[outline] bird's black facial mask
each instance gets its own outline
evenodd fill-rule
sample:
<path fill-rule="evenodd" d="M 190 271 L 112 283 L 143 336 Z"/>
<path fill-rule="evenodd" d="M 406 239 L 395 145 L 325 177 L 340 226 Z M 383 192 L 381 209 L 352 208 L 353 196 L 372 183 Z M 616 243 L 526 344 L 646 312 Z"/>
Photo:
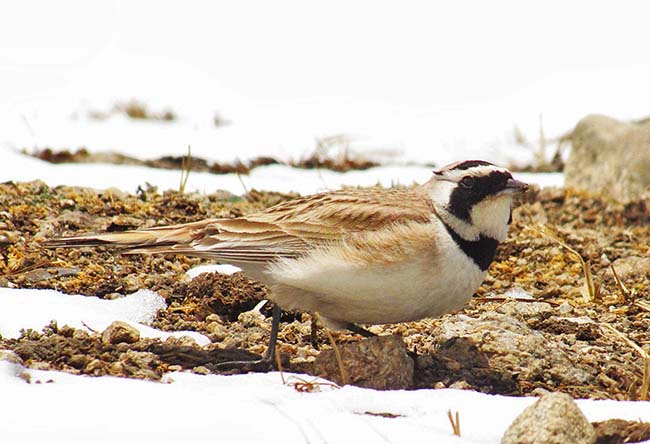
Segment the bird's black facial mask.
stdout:
<path fill-rule="evenodd" d="M 458 185 L 451 193 L 447 206 L 447 210 L 452 214 L 458 218 L 469 223 L 471 222 L 471 218 L 470 211 L 475 204 L 490 196 L 498 194 L 508 188 L 508 181 L 512 179 L 512 175 L 506 171 L 493 171 L 486 175 L 479 176 L 469 175 L 464 176 L 458 181 Z"/>

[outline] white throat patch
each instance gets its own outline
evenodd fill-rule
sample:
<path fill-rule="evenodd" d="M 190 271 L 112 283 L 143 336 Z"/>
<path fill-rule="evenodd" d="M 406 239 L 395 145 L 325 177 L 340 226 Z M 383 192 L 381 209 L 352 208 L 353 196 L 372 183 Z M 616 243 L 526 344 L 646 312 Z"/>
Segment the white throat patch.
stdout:
<path fill-rule="evenodd" d="M 484 200 L 474 205 L 470 211 L 470 214 L 473 226 L 482 234 L 490 237 L 500 242 L 505 241 L 509 227 L 508 222 L 511 216 L 512 195 L 508 194 L 501 194 Z"/>

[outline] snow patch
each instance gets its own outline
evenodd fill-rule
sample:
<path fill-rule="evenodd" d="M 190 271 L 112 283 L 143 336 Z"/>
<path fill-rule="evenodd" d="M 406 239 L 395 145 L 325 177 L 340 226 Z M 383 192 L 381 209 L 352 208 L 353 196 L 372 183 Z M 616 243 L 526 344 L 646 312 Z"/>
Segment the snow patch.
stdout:
<path fill-rule="evenodd" d="M 233 265 L 227 264 L 207 264 L 203 265 L 199 265 L 190 269 L 185 274 L 192 279 L 203 273 L 212 273 L 214 272 L 222 274 L 230 275 L 242 270 L 240 268 Z"/>
<path fill-rule="evenodd" d="M 131 324 L 138 329 L 143 337 L 166 339 L 170 336 L 190 336 L 202 346 L 210 342 L 208 338 L 196 332 L 163 332 L 148 326 L 154 319 L 159 309 L 167 308 L 164 298 L 153 291 L 144 289 L 118 299 L 105 300 L 90 296 L 70 295 L 54 290 L 26 289 L 15 289 L 1 288 L 0 293 L 0 313 L 4 314 L 0 319 L 0 336 L 18 338 L 21 329 L 31 329 L 39 331 L 53 320 L 60 326 L 66 325 L 82 329 L 89 328 L 101 332 L 114 321 L 119 320 Z"/>

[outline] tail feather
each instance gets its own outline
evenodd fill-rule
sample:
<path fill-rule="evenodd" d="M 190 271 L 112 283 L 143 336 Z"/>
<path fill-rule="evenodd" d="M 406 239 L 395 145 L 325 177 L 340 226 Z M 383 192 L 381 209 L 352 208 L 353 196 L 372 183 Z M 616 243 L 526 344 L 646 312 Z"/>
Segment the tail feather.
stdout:
<path fill-rule="evenodd" d="M 214 219 L 183 224 L 157 227 L 146 229 L 107 233 L 91 234 L 76 236 L 56 238 L 45 241 L 43 245 L 48 248 L 69 248 L 105 246 L 124 250 L 139 249 L 144 250 L 164 247 L 189 244 L 196 239 L 217 231 L 213 224 L 220 220 Z"/>
<path fill-rule="evenodd" d="M 255 224 L 248 221 L 240 221 L 236 224 L 229 219 L 213 219 L 185 224 L 119 232 L 103 233 L 56 238 L 45 241 L 42 245 L 49 248 L 107 247 L 116 249 L 125 254 L 179 254 L 213 259 L 231 263 L 262 263 L 272 261 L 280 257 L 293 258 L 303 253 L 308 244 L 302 237 L 284 232 L 280 227 L 265 223 Z M 323 241 L 319 236 L 318 241 Z"/>
<path fill-rule="evenodd" d="M 151 248 L 158 248 L 167 246 L 190 243 L 193 239 L 189 234 L 185 236 L 181 236 L 177 233 L 172 234 L 159 230 L 140 230 L 138 231 L 129 231 L 113 233 L 106 233 L 67 237 L 56 238 L 45 241 L 43 245 L 48 248 L 68 248 L 104 246 L 127 250 L 136 248 L 144 250 Z"/>

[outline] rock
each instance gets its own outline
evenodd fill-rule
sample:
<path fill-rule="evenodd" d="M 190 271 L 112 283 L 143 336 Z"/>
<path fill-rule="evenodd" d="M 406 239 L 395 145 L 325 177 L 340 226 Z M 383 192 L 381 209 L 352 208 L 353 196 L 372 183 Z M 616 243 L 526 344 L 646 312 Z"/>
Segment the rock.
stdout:
<path fill-rule="evenodd" d="M 49 280 L 55 278 L 59 277 L 72 276 L 77 275 L 81 270 L 77 267 L 51 267 L 49 268 L 40 268 L 32 270 L 26 273 L 24 273 L 24 277 L 31 283 L 35 283 Z"/>
<path fill-rule="evenodd" d="M 87 355 L 81 354 L 75 354 L 69 357 L 68 364 L 73 367 L 80 370 L 84 368 L 89 363 L 90 359 Z"/>
<path fill-rule="evenodd" d="M 259 310 L 253 309 L 254 310 L 247 311 L 239 314 L 237 320 L 243 324 L 246 327 L 264 326 L 266 318 Z"/>
<path fill-rule="evenodd" d="M 24 274 L 24 276 L 30 283 L 34 283 L 48 280 L 56 276 L 49 273 L 47 269 L 43 268 L 32 270 Z"/>
<path fill-rule="evenodd" d="M 543 396 L 530 406 L 525 409 L 513 422 L 506 431 L 501 441 L 502 444 L 590 444 L 596 442 L 596 434 L 593 426 L 589 423 L 572 398 L 568 395 L 561 393 L 551 393 Z"/>
<path fill-rule="evenodd" d="M 120 321 L 115 321 L 106 328 L 102 334 L 102 342 L 105 344 L 113 344 L 113 345 L 124 342 L 125 343 L 136 343 L 140 338 L 140 333 L 138 330 L 127 323 Z"/>
<path fill-rule="evenodd" d="M 545 302 L 527 302 L 513 301 L 511 302 L 507 302 L 502 305 L 499 310 L 503 314 L 515 317 L 519 319 L 527 319 L 533 317 L 546 317 L 554 312 L 553 307 L 549 304 Z M 504 296 L 509 296 L 509 292 Z"/>
<path fill-rule="evenodd" d="M 205 322 L 212 322 L 223 323 L 222 317 L 217 314 L 213 313 L 211 314 L 210 314 L 205 318 Z"/>
<path fill-rule="evenodd" d="M 573 309 L 573 308 L 566 300 L 559 305 L 557 309 L 560 314 L 564 315 L 568 315 L 572 313 Z"/>
<path fill-rule="evenodd" d="M 134 292 L 138 290 L 144 286 L 141 278 L 137 274 L 133 273 L 123 278 L 123 284 L 125 292 L 130 293 Z"/>
<path fill-rule="evenodd" d="M 126 352 L 121 354 L 119 358 L 123 370 L 126 375 L 136 378 L 145 379 L 151 379 L 158 380 L 163 375 L 158 371 L 158 367 L 162 364 L 159 358 L 156 354 L 148 352 L 142 352 L 131 350 L 127 350 Z"/>
<path fill-rule="evenodd" d="M 0 287 L 3 288 L 16 288 L 17 286 L 7 279 L 3 277 L 0 277 Z"/>
<path fill-rule="evenodd" d="M 52 365 L 48 362 L 43 361 L 39 361 L 35 360 L 37 361 L 30 361 L 29 363 L 29 367 L 30 369 L 47 371 L 52 370 Z"/>
<path fill-rule="evenodd" d="M 650 440 L 650 423 L 638 421 L 629 421 L 621 419 L 612 419 L 604 421 L 591 423 L 593 424 L 597 437 L 597 443 L 601 444 L 633 443 Z"/>
<path fill-rule="evenodd" d="M 17 365 L 22 366 L 25 364 L 18 354 L 11 350 L 2 349 L 1 351 L 0 349 L 0 361 L 4 361 L 13 364 Z"/>
<path fill-rule="evenodd" d="M 169 336 L 163 343 L 170 346 L 185 347 L 199 347 L 196 341 L 193 337 L 186 335 L 181 336 Z"/>
<path fill-rule="evenodd" d="M 209 333 L 209 337 L 212 342 L 220 342 L 224 340 L 224 339 L 228 337 L 229 333 L 228 329 L 223 325 L 216 322 L 212 322 L 205 326 L 208 333 Z"/>
<path fill-rule="evenodd" d="M 503 312 L 483 312 L 476 318 L 461 314 L 442 318 L 430 334 L 436 340 L 428 351 L 435 363 L 424 370 L 432 378 L 449 385 L 461 380 L 465 381 L 475 388 L 489 386 L 492 392 L 517 394 L 521 385 L 539 385 L 541 381 L 547 387 L 571 386 L 577 384 L 586 384 L 594 380 L 596 373 L 590 366 L 576 364 L 570 357 L 575 353 L 572 348 L 573 344 L 577 347 L 576 338 L 558 334 L 554 331 L 546 332 L 544 322 L 553 311 L 548 303 L 528 303 L 512 301 L 502 305 L 498 310 Z M 572 324 L 571 335 L 577 331 L 578 326 Z"/>
<path fill-rule="evenodd" d="M 91 359 L 86 365 L 83 370 L 84 373 L 96 376 L 100 376 L 106 374 L 106 370 L 107 364 L 103 362 L 98 359 Z"/>
<path fill-rule="evenodd" d="M 192 367 L 192 372 L 198 374 L 204 375 L 208 375 L 211 373 L 209 369 L 204 366 L 197 366 L 193 368 Z"/>
<path fill-rule="evenodd" d="M 644 193 L 648 193 L 650 185 L 650 121 L 626 123 L 601 115 L 590 115 L 580 120 L 570 137 L 572 149 L 564 170 L 566 186 L 591 192 L 601 193 L 619 201 L 628 201 L 642 198 Z"/>
<path fill-rule="evenodd" d="M 625 283 L 628 278 L 636 276 L 640 277 L 645 276 L 650 276 L 650 258 L 646 257 L 630 256 L 626 257 L 623 257 L 616 260 L 611 264 L 614 268 L 618 277 Z M 611 268 L 607 270 L 607 275 L 612 275 Z"/>
<path fill-rule="evenodd" d="M 20 356 L 11 350 L 2 349 L 0 352 L 0 373 L 5 373 L 10 374 L 24 380 L 26 382 L 31 383 L 31 375 L 25 370 L 24 363 Z"/>
<path fill-rule="evenodd" d="M 17 231 L 0 231 L 0 245 L 4 246 L 17 243 L 20 239 L 21 237 L 21 233 Z"/>
<path fill-rule="evenodd" d="M 358 386 L 382 390 L 389 389 L 405 389 L 413 386 L 414 368 L 414 362 L 408 355 L 401 338 L 394 336 L 379 336 L 353 343 L 339 344 L 338 346 L 349 383 Z M 339 367 L 335 354 L 333 350 L 324 350 L 316 359 L 313 366 L 313 374 L 334 381 L 339 384 L 343 384 Z"/>
<path fill-rule="evenodd" d="M 84 341 L 91 337 L 90 336 L 86 331 L 79 329 L 75 329 L 75 330 L 72 335 L 73 338 L 79 341 Z"/>

